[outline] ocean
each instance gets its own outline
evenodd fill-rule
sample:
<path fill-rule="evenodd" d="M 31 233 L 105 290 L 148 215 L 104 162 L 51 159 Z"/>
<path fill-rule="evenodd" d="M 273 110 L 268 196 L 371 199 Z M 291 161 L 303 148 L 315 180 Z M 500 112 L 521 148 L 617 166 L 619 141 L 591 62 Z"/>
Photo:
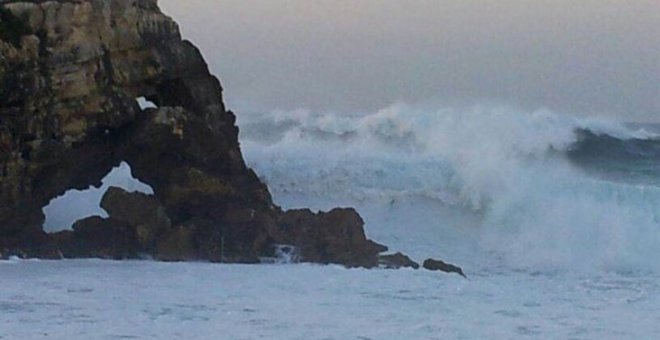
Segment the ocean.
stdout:
<path fill-rule="evenodd" d="M 286 208 L 310 207 L 322 211 L 338 206 L 353 206 L 363 215 L 367 236 L 419 261 L 435 257 L 462 267 L 469 278 L 422 270 L 370 270 L 306 264 L 282 263 L 252 266 L 199 263 L 120 262 L 93 260 L 49 261 L 9 260 L 0 263 L 0 339 L 82 338 L 87 339 L 462 339 L 652 339 L 660 337 L 660 267 L 654 255 L 660 252 L 660 130 L 657 125 L 627 124 L 601 118 L 580 118 L 544 110 L 528 112 L 513 108 L 483 106 L 433 109 L 396 104 L 373 113 L 353 114 L 299 110 L 239 114 L 240 140 L 246 162 L 267 182 L 276 203 Z"/>
<path fill-rule="evenodd" d="M 525 112 L 509 108 L 485 108 L 428 110 L 395 105 L 372 114 L 356 116 L 311 113 L 306 111 L 281 112 L 239 117 L 242 144 L 246 159 L 269 186 L 277 202 L 287 208 L 309 206 L 318 209 L 328 209 L 334 206 L 355 206 L 366 216 L 366 229 L 371 237 L 422 260 L 426 257 L 439 256 L 477 270 L 500 266 L 518 270 L 547 271 L 642 271 L 660 269 L 652 254 L 660 252 L 660 136 L 656 126 L 631 125 L 595 118 L 576 118 L 547 111 Z"/>

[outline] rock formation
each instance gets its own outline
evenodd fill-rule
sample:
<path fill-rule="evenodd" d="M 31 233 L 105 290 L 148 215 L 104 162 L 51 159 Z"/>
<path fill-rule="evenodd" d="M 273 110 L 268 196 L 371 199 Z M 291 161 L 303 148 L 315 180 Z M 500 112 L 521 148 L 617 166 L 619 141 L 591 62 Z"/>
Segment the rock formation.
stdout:
<path fill-rule="evenodd" d="M 181 38 L 177 24 L 159 11 L 156 0 L 0 0 L 0 254 L 36 257 L 86 257 L 123 258 L 147 255 L 164 260 L 202 260 L 255 263 L 263 256 L 271 256 L 277 244 L 291 244 L 298 248 L 303 261 L 370 267 L 378 266 L 378 254 L 387 248 L 366 239 L 361 217 L 351 208 L 316 214 L 306 210 L 284 212 L 272 202 L 268 189 L 245 164 L 239 146 L 234 114 L 224 107 L 220 82 L 210 72 L 198 49 Z M 123 160 L 131 165 L 134 177 L 154 188 L 154 196 L 130 193 L 114 188 L 106 194 L 102 203 L 110 218 L 92 217 L 77 222 L 70 231 L 49 235 L 42 230 L 44 205 L 67 190 L 99 186 L 102 178 Z M 145 97 L 158 107 L 142 110 L 136 102 L 136 97 Z"/>
<path fill-rule="evenodd" d="M 444 262 L 440 260 L 430 259 L 426 259 L 423 263 L 423 268 L 433 271 L 440 271 L 448 273 L 455 273 L 467 278 L 463 271 L 460 267 Z"/>
<path fill-rule="evenodd" d="M 380 255 L 379 260 L 379 265 L 384 268 L 389 269 L 410 268 L 415 269 L 419 269 L 420 265 L 412 260 L 404 254 L 399 252 L 389 255 Z"/>
<path fill-rule="evenodd" d="M 315 214 L 309 210 L 291 210 L 279 216 L 275 236 L 278 243 L 289 244 L 297 248 L 298 253 L 304 261 L 320 263 L 340 263 L 350 267 L 376 267 L 379 263 L 376 255 L 387 250 L 389 248 L 367 239 L 364 232 L 362 219 L 354 209 L 335 209 L 329 212 Z"/>

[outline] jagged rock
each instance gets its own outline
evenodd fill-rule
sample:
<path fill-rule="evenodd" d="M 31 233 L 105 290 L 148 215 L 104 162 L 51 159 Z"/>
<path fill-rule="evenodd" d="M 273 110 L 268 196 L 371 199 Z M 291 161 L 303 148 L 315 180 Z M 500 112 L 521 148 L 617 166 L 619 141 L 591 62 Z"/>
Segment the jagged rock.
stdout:
<path fill-rule="evenodd" d="M 384 246 L 367 239 L 363 228 L 364 222 L 354 209 L 341 209 L 337 208 L 327 212 L 314 213 L 308 209 L 287 211 L 278 219 L 277 224 L 279 234 L 275 239 L 277 243 L 294 245 L 299 253 L 302 261 L 307 262 L 344 264 L 348 267 L 365 267 L 369 268 L 377 266 L 379 261 L 378 254 L 388 249 Z"/>
<path fill-rule="evenodd" d="M 25 256 L 57 257 L 60 249 L 65 256 L 132 257 L 143 251 L 162 260 L 200 260 L 253 263 L 263 256 L 272 256 L 275 244 L 293 244 L 300 250 L 303 261 L 373 267 L 378 265 L 378 254 L 387 248 L 365 238 L 362 218 L 352 209 L 341 209 L 315 214 L 308 210 L 284 212 L 273 203 L 267 188 L 245 164 L 239 146 L 235 115 L 225 109 L 220 82 L 211 74 L 198 49 L 189 42 L 182 39 L 177 24 L 159 10 L 156 0 L 0 0 L 3 25 L 10 24 L 13 30 L 0 32 L 0 252 L 22 252 Z M 83 190 L 91 185 L 99 187 L 104 176 L 123 160 L 129 164 L 135 178 L 151 186 L 155 192 L 152 197 L 112 190 L 105 196 L 103 205 L 110 214 L 110 219 L 91 218 L 79 221 L 72 231 L 49 236 L 43 232 L 43 208 L 52 199 L 71 189 Z M 143 96 L 157 107 L 142 110 L 135 100 Z"/>
<path fill-rule="evenodd" d="M 135 229 L 139 243 L 146 252 L 153 253 L 156 246 L 157 240 L 161 235 L 169 231 L 171 227 L 171 222 L 164 209 L 154 196 L 136 192 L 129 192 L 117 187 L 110 187 L 103 196 L 100 206 L 107 212 L 110 217 L 116 220 L 122 221 L 131 226 Z"/>
<path fill-rule="evenodd" d="M 102 177 L 122 161 L 128 162 L 138 179 L 152 186 L 156 198 L 164 208 L 173 225 L 190 224 L 194 216 L 201 232 L 211 225 L 232 228 L 224 221 L 229 209 L 248 208 L 271 212 L 273 205 L 267 189 L 245 165 L 239 149 L 234 115 L 224 108 L 220 83 L 210 72 L 199 51 L 189 42 L 182 40 L 176 23 L 159 11 L 156 0 L 3 1 L 0 7 L 11 12 L 27 28 L 18 32 L 21 44 L 15 45 L 0 35 L 0 174 L 0 249 L 17 248 L 33 253 L 34 234 L 44 236 L 42 208 L 52 199 L 71 189 L 83 190 L 91 185 L 100 186 Z M 134 99 L 143 96 L 158 105 L 159 109 L 142 111 Z M 252 225 L 261 234 L 267 234 L 265 225 Z"/>
<path fill-rule="evenodd" d="M 20 48 L 0 40 L 0 247 L 13 234 L 32 233 L 41 229 L 44 217 L 40 210 L 51 199 L 70 189 L 85 189 L 90 185 L 100 185 L 100 181 L 120 159 L 116 151 L 117 141 L 123 126 L 136 120 L 139 110 L 134 99 L 138 94 L 146 95 L 155 93 L 154 87 L 171 78 L 180 78 L 176 71 L 165 71 L 185 68 L 186 63 L 182 62 L 183 66 L 165 65 L 177 61 L 158 56 L 183 45 L 174 22 L 150 6 L 148 1 L 121 1 L 1 1 L 0 5 L 22 21 L 34 34 L 21 36 Z M 155 43 L 156 35 L 161 42 Z M 172 48 L 164 47 L 171 42 Z"/>
<path fill-rule="evenodd" d="M 417 269 L 421 266 L 412 260 L 407 256 L 399 252 L 391 255 L 379 255 L 379 265 L 387 269 L 410 268 Z"/>
<path fill-rule="evenodd" d="M 136 231 L 133 227 L 124 222 L 111 218 L 104 218 L 97 216 L 93 216 L 77 221 L 73 226 L 73 231 L 65 231 L 57 234 L 53 237 L 59 244 L 64 256 L 68 258 L 88 258 L 119 259 L 138 258 L 141 251 Z"/>
<path fill-rule="evenodd" d="M 451 264 L 446 263 L 440 260 L 428 259 L 424 261 L 423 266 L 425 269 L 433 271 L 441 271 L 449 273 L 456 273 L 466 278 L 468 277 L 463 273 L 462 268 Z"/>

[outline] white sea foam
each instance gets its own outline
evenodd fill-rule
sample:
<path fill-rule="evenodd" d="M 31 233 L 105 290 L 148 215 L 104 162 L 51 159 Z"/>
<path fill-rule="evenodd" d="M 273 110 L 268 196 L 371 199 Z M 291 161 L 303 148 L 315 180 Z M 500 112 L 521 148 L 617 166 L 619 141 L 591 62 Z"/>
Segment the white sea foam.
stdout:
<path fill-rule="evenodd" d="M 416 233 L 416 229 L 443 234 L 465 233 L 457 230 L 462 220 L 471 229 L 469 237 L 478 239 L 478 250 L 497 254 L 512 267 L 556 269 L 574 268 L 589 270 L 658 267 L 650 254 L 660 253 L 660 188 L 650 185 L 615 183 L 592 177 L 572 164 L 564 155 L 577 141 L 576 129 L 587 129 L 597 134 L 605 134 L 621 139 L 658 137 L 642 130 L 634 130 L 618 123 L 601 119 L 582 119 L 541 110 L 529 113 L 509 108 L 476 107 L 469 109 L 422 110 L 398 104 L 369 115 L 316 114 L 303 110 L 256 115 L 239 116 L 243 149 L 247 160 L 268 183 L 277 201 L 286 206 L 302 206 L 311 201 L 318 208 L 328 208 L 334 205 L 358 205 L 367 216 L 367 229 L 376 234 L 381 227 L 396 239 L 404 239 Z M 369 212 L 405 202 L 416 202 L 400 213 L 410 217 L 424 215 L 429 204 L 418 204 L 426 199 L 445 207 L 443 212 L 418 223 L 414 228 L 385 221 Z M 460 211 L 464 219 L 444 218 L 450 210 Z M 417 245 L 400 242 L 399 246 L 414 252 Z M 402 219 L 392 215 L 390 221 Z M 437 246 L 457 247 L 443 243 Z"/>

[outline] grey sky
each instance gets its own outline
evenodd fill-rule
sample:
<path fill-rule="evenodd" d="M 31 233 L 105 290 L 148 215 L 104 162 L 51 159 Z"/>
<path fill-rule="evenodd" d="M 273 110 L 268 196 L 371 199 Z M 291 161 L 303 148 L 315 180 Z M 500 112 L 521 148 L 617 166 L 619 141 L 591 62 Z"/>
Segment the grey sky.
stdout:
<path fill-rule="evenodd" d="M 490 102 L 518 105 L 528 109 L 545 108 L 567 113 L 614 115 L 627 120 L 660 121 L 660 0 L 409 0 L 160 0 L 161 8 L 180 22 L 183 34 L 201 48 L 214 73 L 222 79 L 228 105 L 235 110 L 306 109 L 345 112 L 372 112 L 400 100 L 412 104 L 444 103 L 454 105 Z"/>

